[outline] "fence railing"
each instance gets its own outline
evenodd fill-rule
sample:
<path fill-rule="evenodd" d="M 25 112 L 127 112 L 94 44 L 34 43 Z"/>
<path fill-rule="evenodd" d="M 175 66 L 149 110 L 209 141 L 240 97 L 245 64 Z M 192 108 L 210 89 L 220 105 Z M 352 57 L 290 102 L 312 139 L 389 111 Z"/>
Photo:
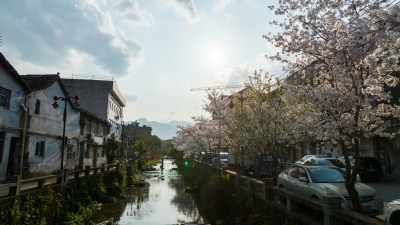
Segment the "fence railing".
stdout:
<path fill-rule="evenodd" d="M 81 177 L 86 177 L 95 176 L 106 172 L 113 171 L 118 172 L 122 164 L 106 165 L 104 164 L 99 167 L 90 168 L 90 166 L 86 166 L 85 169 L 78 170 L 74 171 L 69 171 L 65 168 L 60 174 L 44 176 L 26 179 L 18 179 L 18 176 L 15 182 L 10 183 L 0 184 L 0 201 L 10 199 L 16 196 L 20 196 L 40 191 L 45 187 L 50 187 L 61 186 L 66 184 L 75 182 Z"/>
<path fill-rule="evenodd" d="M 197 162 L 213 170 L 217 173 L 227 176 L 231 183 L 252 194 L 258 198 L 266 202 L 274 208 L 282 211 L 286 214 L 293 216 L 301 221 L 305 224 L 313 224 L 336 225 L 346 224 L 363 225 L 389 225 L 385 222 L 362 214 L 347 210 L 341 209 L 342 199 L 339 195 L 325 194 L 322 200 L 311 199 L 302 197 L 285 189 L 279 188 L 273 185 L 272 179 L 259 180 L 251 177 L 246 176 L 240 171 L 234 171 L 222 169 L 210 164 L 199 162 Z M 323 215 L 323 222 L 314 215 L 308 215 L 304 212 L 306 207 L 311 212 L 317 212 Z"/>

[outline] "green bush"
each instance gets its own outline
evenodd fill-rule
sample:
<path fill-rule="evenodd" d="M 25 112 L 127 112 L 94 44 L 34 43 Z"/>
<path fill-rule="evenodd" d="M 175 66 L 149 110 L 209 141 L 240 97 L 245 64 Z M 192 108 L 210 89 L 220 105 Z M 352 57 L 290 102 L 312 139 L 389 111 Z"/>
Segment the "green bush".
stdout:
<path fill-rule="evenodd" d="M 93 210 L 96 206 L 98 202 L 110 202 L 123 198 L 127 185 L 126 167 L 121 167 L 117 176 L 113 172 L 87 178 L 81 178 L 75 183 L 61 187 L 56 190 L 46 188 L 41 192 L 35 195 L 29 195 L 15 199 L 14 202 L 0 203 L 0 220 L 2 224 L 79 224 L 85 222 L 86 219 L 92 215 Z"/>

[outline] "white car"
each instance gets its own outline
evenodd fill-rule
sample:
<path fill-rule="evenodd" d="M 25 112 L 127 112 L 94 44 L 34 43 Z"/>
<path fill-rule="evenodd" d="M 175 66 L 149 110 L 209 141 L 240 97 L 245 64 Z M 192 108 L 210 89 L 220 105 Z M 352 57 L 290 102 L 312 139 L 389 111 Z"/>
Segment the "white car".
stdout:
<path fill-rule="evenodd" d="M 351 201 L 345 186 L 345 179 L 343 170 L 333 166 L 321 165 L 302 165 L 297 164 L 290 166 L 278 175 L 277 183 L 278 187 L 284 188 L 300 196 L 322 200 L 324 192 L 332 192 L 342 197 L 342 208 L 348 210 L 352 209 Z M 360 182 L 356 182 L 355 187 L 358 192 L 364 214 L 372 216 L 382 214 L 383 208 L 383 201 L 373 188 Z"/>
<path fill-rule="evenodd" d="M 393 225 L 400 225 L 400 199 L 398 199 L 388 203 L 385 209 L 386 213 L 385 212 L 385 217 L 387 222 Z"/>
<path fill-rule="evenodd" d="M 226 152 L 220 152 L 220 162 L 221 166 L 228 166 L 228 153 Z M 217 159 L 215 156 L 212 160 L 213 165 L 214 164 L 217 164 Z"/>

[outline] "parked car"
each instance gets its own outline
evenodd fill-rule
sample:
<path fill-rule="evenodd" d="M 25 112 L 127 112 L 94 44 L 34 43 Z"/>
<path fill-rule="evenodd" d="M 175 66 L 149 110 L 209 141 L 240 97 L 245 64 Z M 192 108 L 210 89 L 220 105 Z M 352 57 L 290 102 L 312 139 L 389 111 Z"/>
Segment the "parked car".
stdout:
<path fill-rule="evenodd" d="M 309 158 L 313 158 L 311 157 L 316 158 L 325 158 L 330 156 L 327 155 L 307 155 L 303 156 L 300 160 L 294 162 L 296 163 L 299 164 L 304 164 L 304 161 L 308 159 Z"/>
<path fill-rule="evenodd" d="M 228 153 L 226 152 L 220 152 L 220 162 L 221 166 L 228 166 Z M 217 159 L 215 156 L 212 160 L 213 165 L 214 164 L 217 164 Z"/>
<path fill-rule="evenodd" d="M 324 165 L 304 165 L 296 164 L 289 167 L 279 174 L 277 181 L 278 187 L 284 188 L 290 191 L 306 198 L 312 198 L 322 200 L 325 191 L 337 194 L 342 198 L 342 209 L 352 210 L 351 200 L 345 186 L 345 182 L 344 171 L 334 166 Z M 356 181 L 355 187 L 359 194 L 361 203 L 365 214 L 373 216 L 382 214 L 383 208 L 383 201 L 374 189 L 365 184 Z"/>
<path fill-rule="evenodd" d="M 382 178 L 383 174 L 382 167 L 378 160 L 376 158 L 372 157 L 360 157 L 359 175 L 361 179 L 361 181 L 378 181 Z M 350 158 L 350 163 L 352 167 L 354 167 L 355 161 L 353 157 Z M 344 157 L 339 157 L 338 160 L 342 161 L 344 164 Z"/>
<path fill-rule="evenodd" d="M 341 161 L 336 158 L 329 158 L 313 157 L 309 157 L 305 159 L 302 164 L 311 164 L 324 165 L 328 165 L 335 166 L 339 168 L 343 169 L 346 167 Z"/>
<path fill-rule="evenodd" d="M 385 218 L 387 223 L 394 225 L 400 225 L 400 199 L 397 199 L 387 204 L 385 210 Z"/>
<path fill-rule="evenodd" d="M 253 166 L 249 167 L 251 171 L 255 177 L 265 177 L 272 173 L 272 169 L 274 168 L 274 164 L 277 170 L 277 174 L 278 173 L 282 172 L 283 168 L 282 167 L 282 161 L 280 155 L 277 153 L 258 153 L 257 156 L 256 160 Z"/>

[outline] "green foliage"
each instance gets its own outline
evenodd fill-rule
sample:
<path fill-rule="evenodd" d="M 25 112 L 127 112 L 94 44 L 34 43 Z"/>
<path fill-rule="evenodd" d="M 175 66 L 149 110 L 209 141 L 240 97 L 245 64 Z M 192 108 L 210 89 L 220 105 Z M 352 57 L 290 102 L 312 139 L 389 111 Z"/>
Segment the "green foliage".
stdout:
<path fill-rule="evenodd" d="M 171 147 L 168 151 L 167 155 L 169 155 L 167 156 L 175 159 L 179 159 L 182 158 L 183 154 L 183 152 L 177 150 L 175 147 Z"/>
<path fill-rule="evenodd" d="M 15 200 L 14 202 L 2 203 L 0 206 L 0 218 L 1 224 L 77 224 L 90 222 L 85 220 L 91 216 L 94 209 L 98 202 L 111 202 L 123 198 L 127 187 L 127 180 L 126 167 L 122 166 L 118 175 L 113 172 L 87 178 L 81 178 L 75 183 L 59 188 L 55 190 L 47 188 L 38 194 L 34 195 L 28 195 Z"/>
<path fill-rule="evenodd" d="M 116 137 L 111 137 L 113 138 L 107 138 L 107 140 L 103 143 L 103 147 L 105 151 L 107 159 L 107 162 L 110 164 L 114 163 L 114 162 L 120 154 L 119 152 L 121 148 L 121 143 L 114 138 Z"/>
<path fill-rule="evenodd" d="M 137 140 L 133 146 L 133 149 L 138 152 L 139 156 L 139 159 L 145 152 L 146 154 L 147 148 L 147 147 L 144 141 L 142 140 L 138 140 L 138 142 Z"/>
<path fill-rule="evenodd" d="M 181 157 L 175 160 L 179 171 L 183 177 L 185 185 L 191 188 L 195 188 L 199 190 L 199 194 L 195 195 L 195 202 L 199 209 L 201 215 L 206 219 L 208 223 L 222 225 L 227 224 L 248 225 L 253 224 L 264 225 L 279 225 L 300 224 L 294 219 L 272 209 L 262 201 L 258 200 L 252 195 L 237 188 L 229 181 L 227 176 L 215 176 L 215 173 L 209 167 L 205 167 L 193 161 L 189 161 L 188 165 L 185 166 L 185 160 Z"/>
<path fill-rule="evenodd" d="M 162 155 L 167 155 L 169 149 L 175 146 L 169 141 L 162 141 Z"/>
<path fill-rule="evenodd" d="M 150 149 L 152 154 L 154 155 L 155 154 L 160 154 L 161 152 L 162 143 L 161 139 L 157 136 L 156 135 L 152 135 L 149 140 L 147 140 L 149 144 L 148 145 L 149 149 Z"/>

